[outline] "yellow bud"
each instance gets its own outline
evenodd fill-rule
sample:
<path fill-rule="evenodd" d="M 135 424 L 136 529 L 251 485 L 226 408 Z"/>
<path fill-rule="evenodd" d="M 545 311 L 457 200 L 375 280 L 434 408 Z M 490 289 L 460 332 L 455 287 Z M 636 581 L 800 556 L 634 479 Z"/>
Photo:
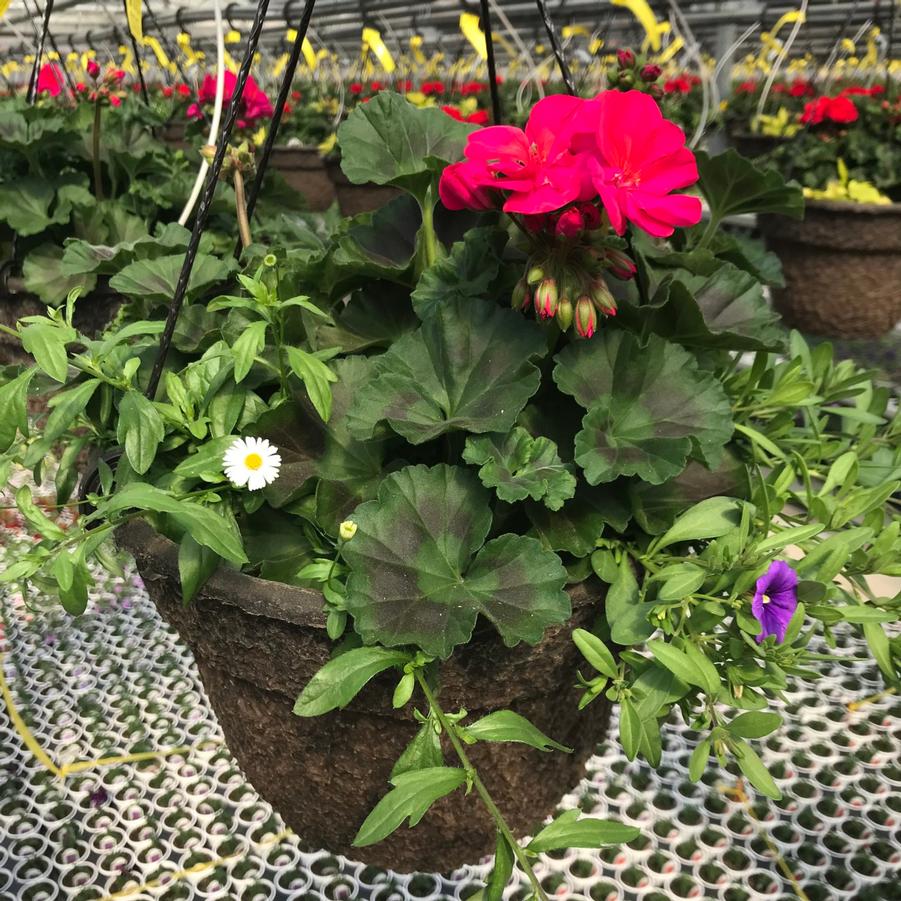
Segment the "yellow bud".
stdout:
<path fill-rule="evenodd" d="M 339 527 L 339 537 L 344 541 L 348 541 L 352 539 L 356 533 L 358 527 L 356 523 L 350 520 L 344 520 Z"/>

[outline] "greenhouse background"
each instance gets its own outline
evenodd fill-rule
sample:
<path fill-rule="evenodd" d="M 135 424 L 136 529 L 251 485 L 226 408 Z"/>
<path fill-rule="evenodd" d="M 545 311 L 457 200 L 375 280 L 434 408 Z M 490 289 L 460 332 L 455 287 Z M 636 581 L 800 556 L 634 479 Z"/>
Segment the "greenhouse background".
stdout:
<path fill-rule="evenodd" d="M 0 0 L 0 762 L 0 901 L 571 899 L 584 901 L 901 899 L 901 121 L 901 8 L 897 2 L 685 2 L 653 0 L 292 0 L 285 2 Z"/>

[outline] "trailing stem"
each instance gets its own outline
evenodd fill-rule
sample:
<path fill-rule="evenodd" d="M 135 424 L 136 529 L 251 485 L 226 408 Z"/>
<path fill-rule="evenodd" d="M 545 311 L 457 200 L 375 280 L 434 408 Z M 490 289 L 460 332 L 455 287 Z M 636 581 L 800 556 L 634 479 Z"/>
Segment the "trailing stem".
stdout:
<path fill-rule="evenodd" d="M 528 857 L 519 844 L 469 758 L 452 722 L 450 722 L 429 686 L 421 669 L 417 669 L 415 673 L 417 681 L 431 709 L 450 741 L 469 780 L 496 824 L 498 831 L 502 834 L 519 863 L 525 872 L 533 889 L 535 897 L 541 901 L 549 901 L 539 882 Z"/>

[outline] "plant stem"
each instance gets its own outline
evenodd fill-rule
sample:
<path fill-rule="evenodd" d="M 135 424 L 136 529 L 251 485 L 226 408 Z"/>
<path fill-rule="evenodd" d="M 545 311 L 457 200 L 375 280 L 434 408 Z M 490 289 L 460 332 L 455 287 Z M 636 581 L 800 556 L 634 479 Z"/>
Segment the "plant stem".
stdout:
<path fill-rule="evenodd" d="M 519 844 L 469 758 L 453 724 L 449 721 L 429 686 L 421 669 L 416 669 L 415 674 L 418 683 L 430 707 L 449 739 L 467 775 L 487 810 L 495 821 L 498 829 L 508 843 L 513 853 L 525 872 L 532 886 L 535 896 L 540 901 L 549 901 L 534 872 L 527 856 Z"/>
<path fill-rule="evenodd" d="M 17 339 L 22 340 L 19 332 L 5 325 L 0 324 L 0 332 L 7 334 Z"/>
<path fill-rule="evenodd" d="M 701 249 L 706 247 L 715 234 L 719 226 L 719 219 L 712 215 L 701 238 L 697 244 L 695 249 Z"/>
<path fill-rule="evenodd" d="M 92 136 L 92 160 L 95 198 L 98 202 L 103 200 L 103 188 L 102 173 L 100 155 L 100 146 L 102 115 L 102 109 L 100 101 L 98 96 L 94 103 L 93 131 Z"/>
<path fill-rule="evenodd" d="M 427 268 L 433 265 L 438 260 L 438 243 L 434 225 L 434 209 L 435 203 L 431 187 L 427 191 L 422 211 L 422 222 L 421 231 L 423 239 L 423 247 L 425 267 Z"/>
<path fill-rule="evenodd" d="M 234 178 L 233 178 L 236 202 L 236 211 L 240 237 L 242 246 L 246 249 L 252 242 L 249 220 L 248 219 L 243 175 L 237 167 L 234 172 Z"/>

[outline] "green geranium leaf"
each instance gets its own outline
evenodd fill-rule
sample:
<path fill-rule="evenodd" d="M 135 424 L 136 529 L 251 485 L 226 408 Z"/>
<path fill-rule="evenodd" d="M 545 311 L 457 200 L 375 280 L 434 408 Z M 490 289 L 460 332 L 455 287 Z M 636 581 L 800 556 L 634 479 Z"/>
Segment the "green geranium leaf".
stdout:
<path fill-rule="evenodd" d="M 34 176 L 25 176 L 0 187 L 0 219 L 6 222 L 15 233 L 22 237 L 38 234 L 57 223 L 57 219 L 49 210 L 56 196 L 54 185 L 45 179 Z"/>
<path fill-rule="evenodd" d="M 712 374 L 699 370 L 696 358 L 678 346 L 652 334 L 644 348 L 635 336 L 623 331 L 610 331 L 592 340 L 572 344 L 557 356 L 554 378 L 561 390 L 571 395 L 589 411 L 575 440 L 576 462 L 584 469 L 589 484 L 596 485 L 624 475 L 635 475 L 655 485 L 679 474 L 685 467 L 694 442 L 704 451 L 720 449 L 732 435 L 731 407 L 720 383 Z"/>
<path fill-rule="evenodd" d="M 152 302 L 169 303 L 173 298 L 184 258 L 184 254 L 171 254 L 151 260 L 139 260 L 128 265 L 110 279 L 110 287 L 123 294 L 137 297 Z M 225 261 L 206 254 L 198 254 L 188 284 L 188 295 L 193 296 L 225 280 L 237 266 L 230 257 Z"/>
<path fill-rule="evenodd" d="M 341 167 L 348 179 L 355 184 L 371 182 L 382 185 L 390 184 L 401 187 L 420 198 L 446 164 L 460 159 L 468 136 L 476 126 L 457 121 L 437 108 L 418 109 L 397 93 L 383 91 L 367 103 L 358 105 L 338 130 L 338 141 L 342 155 Z"/>
<path fill-rule="evenodd" d="M 497 278 L 500 267 L 500 256 L 507 241 L 507 233 L 498 228 L 482 227 L 469 230 L 462 241 L 455 242 L 448 255 L 424 271 L 412 295 L 413 307 L 420 318 L 425 319 L 432 311 L 452 298 L 475 301 L 490 297 L 492 285 Z"/>
<path fill-rule="evenodd" d="M 526 501 L 526 511 L 537 535 L 545 546 L 558 551 L 564 551 L 579 557 L 585 557 L 595 550 L 597 540 L 608 525 L 620 532 L 624 531 L 630 519 L 630 511 L 617 489 L 612 486 L 592 487 L 583 481 L 578 483 L 575 497 L 565 503 L 561 510 L 552 511 L 543 504 Z"/>
<path fill-rule="evenodd" d="M 60 304 L 73 288 L 80 287 L 83 295 L 95 289 L 97 281 L 96 275 L 88 273 L 82 274 L 71 274 L 64 271 L 63 260 L 63 249 L 49 244 L 43 244 L 28 253 L 23 263 L 23 277 L 25 288 L 39 297 L 47 304 Z"/>
<path fill-rule="evenodd" d="M 530 360 L 544 353 L 547 347 L 540 327 L 513 312 L 485 303 L 456 299 L 441 307 L 415 332 L 400 338 L 376 363 L 376 377 L 359 392 L 351 408 L 348 422 L 350 433 L 361 440 L 371 438 L 380 422 L 385 421 L 412 444 L 420 444 L 455 429 L 478 433 L 504 432 L 512 428 L 515 419 L 539 386 L 540 373 Z"/>
<path fill-rule="evenodd" d="M 321 348 L 340 347 L 345 353 L 353 353 L 373 347 L 387 348 L 400 337 L 418 327 L 419 322 L 410 305 L 409 291 L 402 286 L 380 281 L 353 294 L 347 303 L 336 316 L 334 324 L 324 324 L 318 327 L 315 334 L 317 346 Z"/>
<path fill-rule="evenodd" d="M 430 468 L 414 465 L 387 476 L 380 485 L 377 499 L 358 507 L 352 516 L 358 527 L 355 537 L 345 545 L 344 556 L 350 570 L 347 586 L 347 608 L 355 620 L 355 628 L 367 643 L 377 642 L 385 646 L 416 645 L 430 655 L 446 658 L 456 645 L 468 641 L 480 613 L 493 622 L 507 645 L 513 646 L 522 640 L 536 644 L 548 625 L 565 621 L 572 607 L 563 588 L 567 575 L 557 555 L 545 549 L 534 539 L 508 534 L 483 544 L 492 522 L 488 495 L 471 473 L 459 468 L 440 465 Z"/>
<path fill-rule="evenodd" d="M 732 149 L 713 157 L 700 150 L 696 155 L 699 173 L 699 186 L 710 208 L 712 218 L 719 222 L 726 216 L 744 213 L 777 213 L 799 219 L 803 217 L 804 203 L 801 187 L 794 182 L 786 183 L 781 174 L 774 168 L 760 169 L 754 163 Z"/>
<path fill-rule="evenodd" d="M 372 378 L 373 362 L 365 357 L 354 356 L 335 361 L 332 365 L 337 381 L 332 384 L 332 407 L 329 421 L 324 423 L 303 391 L 297 391 L 292 401 L 264 414 L 254 426 L 254 434 L 267 439 L 279 448 L 282 462 L 279 478 L 264 490 L 268 502 L 275 507 L 282 507 L 299 497 L 307 482 L 317 476 L 321 481 L 317 495 L 322 503 L 320 521 L 333 534 L 342 519 L 358 504 L 373 497 L 383 473 L 384 442 L 378 441 L 356 441 L 348 431 L 347 411 L 354 397 Z"/>
<path fill-rule="evenodd" d="M 555 443 L 546 438 L 532 438 L 526 430 L 516 426 L 505 438 L 501 435 L 471 436 L 467 438 L 462 458 L 467 462 L 480 467 L 479 478 L 486 487 L 495 489 L 500 499 L 511 503 L 529 498 L 535 501 L 541 501 L 551 510 L 559 510 L 565 501 L 575 496 L 576 479 L 559 457 Z"/>

